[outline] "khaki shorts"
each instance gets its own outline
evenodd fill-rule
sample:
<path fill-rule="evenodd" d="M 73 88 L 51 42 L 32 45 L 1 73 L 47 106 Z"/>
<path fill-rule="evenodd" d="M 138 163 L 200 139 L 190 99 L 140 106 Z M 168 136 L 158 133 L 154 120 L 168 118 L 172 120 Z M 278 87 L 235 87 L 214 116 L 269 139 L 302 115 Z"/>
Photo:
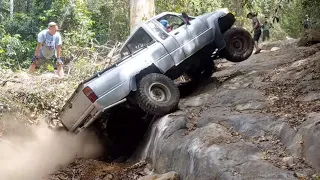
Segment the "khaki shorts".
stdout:
<path fill-rule="evenodd" d="M 45 64 L 49 64 L 54 65 L 52 66 L 56 68 L 57 65 L 55 56 L 51 57 L 53 58 L 48 59 L 43 56 L 40 54 L 38 57 L 36 65 L 36 68 L 38 68 L 43 65 Z"/>

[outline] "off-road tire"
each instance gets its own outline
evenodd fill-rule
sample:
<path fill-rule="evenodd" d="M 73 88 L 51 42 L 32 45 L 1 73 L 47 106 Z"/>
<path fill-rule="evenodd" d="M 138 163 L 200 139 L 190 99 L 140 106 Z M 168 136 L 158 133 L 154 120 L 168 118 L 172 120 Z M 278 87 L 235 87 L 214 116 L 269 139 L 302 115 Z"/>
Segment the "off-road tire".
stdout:
<path fill-rule="evenodd" d="M 145 76 L 139 81 L 137 90 L 136 95 L 135 97 L 139 107 L 146 112 L 150 114 L 157 115 L 161 116 L 172 112 L 178 107 L 178 104 L 180 100 L 180 93 L 178 88 L 175 84 L 173 80 L 162 74 L 154 73 L 152 73 Z M 152 93 L 152 88 L 158 88 L 157 90 L 161 89 L 163 90 L 159 90 L 164 92 L 166 97 L 164 101 L 157 101 Z"/>
<path fill-rule="evenodd" d="M 250 33 L 244 29 L 242 28 L 232 28 L 228 30 L 223 34 L 226 43 L 226 47 L 222 49 L 222 56 L 228 60 L 232 62 L 240 62 L 245 60 L 249 58 L 252 54 L 254 47 L 254 42 Z"/>

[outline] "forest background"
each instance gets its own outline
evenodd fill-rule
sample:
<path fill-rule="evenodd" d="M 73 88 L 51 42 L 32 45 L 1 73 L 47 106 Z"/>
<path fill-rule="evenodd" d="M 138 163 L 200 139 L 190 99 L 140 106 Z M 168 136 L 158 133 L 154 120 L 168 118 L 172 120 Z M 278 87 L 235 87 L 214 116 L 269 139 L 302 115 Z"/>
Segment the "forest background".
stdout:
<path fill-rule="evenodd" d="M 0 0 L 0 70 L 10 69 L 15 71 L 24 70 L 28 67 L 33 56 L 36 45 L 37 34 L 42 30 L 46 28 L 49 22 L 54 21 L 58 23 L 60 27 L 63 40 L 63 48 L 62 57 L 66 64 L 72 64 L 78 67 L 85 67 L 91 64 L 95 64 L 94 68 L 97 72 L 106 66 L 98 66 L 99 62 L 104 61 L 113 47 L 124 41 L 130 33 L 130 24 L 134 13 L 133 9 L 133 5 L 143 1 L 148 4 L 144 7 L 149 7 L 153 6 L 156 14 L 166 11 L 179 12 L 186 12 L 190 15 L 195 16 L 221 8 L 227 8 L 236 15 L 238 25 L 250 30 L 250 21 L 246 17 L 247 12 L 254 12 L 258 13 L 258 17 L 262 22 L 267 18 L 273 24 L 273 28 L 270 30 L 271 40 L 281 40 L 288 37 L 299 38 L 303 30 L 303 23 L 307 14 L 312 21 L 312 27 L 319 27 L 320 7 L 320 0 Z M 46 71 L 53 71 L 54 67 L 49 64 L 43 69 Z M 88 73 L 81 70 L 84 75 Z"/>

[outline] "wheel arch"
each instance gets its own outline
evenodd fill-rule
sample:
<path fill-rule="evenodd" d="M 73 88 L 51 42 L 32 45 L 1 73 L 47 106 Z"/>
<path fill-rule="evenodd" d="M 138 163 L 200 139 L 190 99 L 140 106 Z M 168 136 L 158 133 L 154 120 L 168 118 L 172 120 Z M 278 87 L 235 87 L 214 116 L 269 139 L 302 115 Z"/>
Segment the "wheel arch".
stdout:
<path fill-rule="evenodd" d="M 158 73 L 163 74 L 161 70 L 154 64 L 151 65 L 146 68 L 142 70 L 130 79 L 130 87 L 131 91 L 136 91 L 137 89 L 137 85 L 140 80 L 147 74 L 154 73 Z"/>
<path fill-rule="evenodd" d="M 226 45 L 226 43 L 223 36 L 223 33 L 232 27 L 232 26 L 236 20 L 233 14 L 232 13 L 228 13 L 224 15 L 219 14 L 221 13 L 217 13 L 215 14 L 214 14 L 207 19 L 209 27 L 213 29 L 214 37 L 214 43 L 215 47 L 219 50 L 223 49 Z"/>

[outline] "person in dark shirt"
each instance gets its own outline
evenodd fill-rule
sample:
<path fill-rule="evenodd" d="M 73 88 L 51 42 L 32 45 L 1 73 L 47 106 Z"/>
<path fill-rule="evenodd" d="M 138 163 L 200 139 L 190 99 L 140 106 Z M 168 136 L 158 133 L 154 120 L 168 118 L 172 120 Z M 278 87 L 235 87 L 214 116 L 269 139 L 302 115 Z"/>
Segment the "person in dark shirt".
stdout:
<path fill-rule="evenodd" d="M 310 29 L 311 27 L 311 22 L 308 15 L 306 15 L 304 20 L 303 25 L 304 29 Z"/>
<path fill-rule="evenodd" d="M 259 42 L 258 44 L 261 34 L 261 25 L 258 19 L 256 14 L 250 12 L 250 13 L 247 14 L 247 18 L 251 19 L 252 21 L 252 25 L 253 29 L 252 29 L 251 33 L 254 32 L 254 37 L 253 37 L 255 45 L 255 48 L 256 50 L 254 54 L 256 54 L 260 53 L 261 49 L 259 46 Z"/>

